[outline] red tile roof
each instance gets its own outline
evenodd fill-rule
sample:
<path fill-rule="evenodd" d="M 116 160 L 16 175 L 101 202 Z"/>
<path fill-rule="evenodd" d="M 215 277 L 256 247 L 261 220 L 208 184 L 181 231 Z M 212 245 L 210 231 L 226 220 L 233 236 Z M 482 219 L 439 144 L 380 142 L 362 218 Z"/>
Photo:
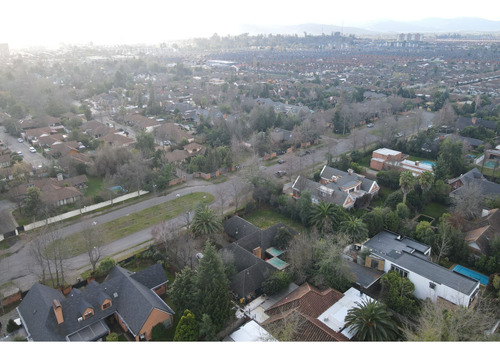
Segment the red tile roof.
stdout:
<path fill-rule="evenodd" d="M 316 318 L 320 315 L 345 295 L 331 288 L 321 291 L 306 283 L 265 311 L 271 317 L 262 324 L 264 325 L 285 324 L 283 321 L 290 317 L 291 314 L 295 313 L 300 315 L 300 320 L 293 338 L 296 341 L 349 341 L 349 339 L 342 334 L 334 331 L 322 322 Z"/>

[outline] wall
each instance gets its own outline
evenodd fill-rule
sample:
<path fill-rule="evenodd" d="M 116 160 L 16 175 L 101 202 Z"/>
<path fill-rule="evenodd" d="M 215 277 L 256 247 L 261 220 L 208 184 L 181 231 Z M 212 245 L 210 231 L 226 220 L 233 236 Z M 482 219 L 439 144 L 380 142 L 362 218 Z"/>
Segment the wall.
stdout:
<path fill-rule="evenodd" d="M 157 309 L 153 309 L 145 323 L 136 337 L 136 341 L 140 340 L 139 338 L 141 334 L 145 333 L 146 337 L 146 341 L 151 339 L 151 331 L 153 327 L 159 323 L 166 322 L 164 321 L 170 320 L 170 322 L 167 326 L 167 329 L 173 322 L 173 316 L 163 311 Z"/>
<path fill-rule="evenodd" d="M 445 285 L 435 282 L 436 285 L 434 289 L 430 288 L 429 283 L 434 282 L 426 278 L 413 272 L 409 272 L 408 277 L 415 287 L 414 295 L 418 298 L 423 300 L 427 298 L 431 299 L 432 302 L 436 302 L 438 297 L 439 296 L 445 299 L 458 305 L 462 305 L 467 307 L 469 302 L 469 296 L 468 296 Z M 392 262 L 386 260 L 384 271 L 387 272 L 390 270 Z"/>

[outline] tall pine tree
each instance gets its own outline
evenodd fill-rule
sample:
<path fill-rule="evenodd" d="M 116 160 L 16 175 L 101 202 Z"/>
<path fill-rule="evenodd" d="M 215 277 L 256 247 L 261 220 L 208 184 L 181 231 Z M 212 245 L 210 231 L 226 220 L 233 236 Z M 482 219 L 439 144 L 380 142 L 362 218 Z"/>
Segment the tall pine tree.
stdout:
<path fill-rule="evenodd" d="M 182 312 L 186 309 L 196 310 L 196 300 L 195 296 L 196 288 L 196 272 L 189 267 L 185 267 L 182 271 L 176 274 L 175 280 L 172 284 L 169 289 L 169 294 L 175 307 L 177 312 Z"/>
<path fill-rule="evenodd" d="M 231 315 L 231 300 L 229 292 L 229 287 L 230 283 L 225 274 L 223 262 L 218 255 L 215 247 L 208 240 L 203 252 L 203 256 L 198 267 L 198 273 L 196 277 L 197 299 L 197 315 L 201 317 L 204 313 L 210 317 L 217 331 L 223 328 L 224 323 Z"/>

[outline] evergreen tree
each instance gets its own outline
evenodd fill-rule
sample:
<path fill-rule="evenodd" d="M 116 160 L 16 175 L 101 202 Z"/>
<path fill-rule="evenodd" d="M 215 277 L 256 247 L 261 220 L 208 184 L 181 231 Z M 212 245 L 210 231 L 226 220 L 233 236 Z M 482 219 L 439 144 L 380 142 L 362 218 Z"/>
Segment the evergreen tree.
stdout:
<path fill-rule="evenodd" d="M 205 341 L 217 341 L 216 329 L 209 315 L 207 314 L 203 314 L 201 322 L 199 326 L 199 332 L 200 338 L 201 338 Z"/>
<path fill-rule="evenodd" d="M 231 301 L 229 293 L 229 285 L 230 283 L 225 274 L 224 267 L 222 260 L 217 253 L 214 245 L 207 241 L 205 248 L 203 252 L 203 256 L 198 267 L 198 273 L 196 277 L 196 286 L 197 290 L 196 295 L 198 307 L 197 314 L 201 315 L 205 313 L 209 315 L 217 330 L 222 329 L 224 323 L 231 315 Z"/>
<path fill-rule="evenodd" d="M 196 309 L 196 301 L 194 297 L 196 289 L 196 272 L 189 267 L 185 267 L 182 271 L 176 274 L 175 281 L 171 285 L 168 293 L 171 298 L 174 305 L 177 309 L 177 311 L 182 312 L 186 309 L 190 309 L 192 310 Z"/>
<path fill-rule="evenodd" d="M 194 315 L 191 311 L 185 310 L 183 315 L 180 320 L 177 326 L 174 337 L 173 341 L 197 341 L 199 334 L 199 328 Z"/>

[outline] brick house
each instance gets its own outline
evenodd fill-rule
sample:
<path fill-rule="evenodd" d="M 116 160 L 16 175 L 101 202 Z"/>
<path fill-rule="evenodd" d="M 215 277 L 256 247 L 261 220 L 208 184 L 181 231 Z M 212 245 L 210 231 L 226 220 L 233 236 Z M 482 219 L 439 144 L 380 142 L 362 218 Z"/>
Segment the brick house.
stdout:
<path fill-rule="evenodd" d="M 324 166 L 320 174 L 320 181 L 319 183 L 300 176 L 295 181 L 292 186 L 292 193 L 295 198 L 300 197 L 301 193 L 308 190 L 311 194 L 313 202 L 316 203 L 323 201 L 339 205 L 346 209 L 354 207 L 356 201 L 365 197 L 370 199 L 377 194 L 380 188 L 376 181 L 371 180 L 354 172 L 350 168 L 347 173 L 335 168 Z"/>
<path fill-rule="evenodd" d="M 396 168 L 402 171 L 405 170 L 409 170 L 416 176 L 420 176 L 421 173 L 425 171 L 433 172 L 432 165 L 427 164 L 419 161 L 412 161 L 407 159 L 409 156 L 398 151 L 393 150 L 386 148 L 376 149 L 372 154 L 372 157 L 370 163 L 370 168 L 377 170 Z"/>
<path fill-rule="evenodd" d="M 123 330 L 130 333 L 136 341 L 151 340 L 151 329 L 157 324 L 162 323 L 168 327 L 172 325 L 174 312 L 158 295 L 165 292 L 168 280 L 160 264 L 155 264 L 137 273 L 130 272 L 118 266 L 114 267 L 106 278 L 104 282 L 100 284 L 95 281 L 91 281 L 85 290 L 73 289 L 69 295 L 65 297 L 60 291 L 38 283 L 33 286 L 17 308 L 19 315 L 30 341 L 99 341 L 110 333 L 108 325 L 109 320 L 114 320 L 121 326 Z"/>

